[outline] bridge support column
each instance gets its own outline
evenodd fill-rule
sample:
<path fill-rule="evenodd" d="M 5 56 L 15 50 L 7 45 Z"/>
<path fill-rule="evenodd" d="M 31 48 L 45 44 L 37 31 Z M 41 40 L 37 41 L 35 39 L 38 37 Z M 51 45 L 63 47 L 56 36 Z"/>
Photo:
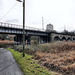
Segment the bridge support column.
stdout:
<path fill-rule="evenodd" d="M 16 42 L 19 42 L 21 45 L 23 42 L 23 35 L 16 35 L 14 38 L 15 43 Z M 25 36 L 25 43 L 27 44 L 31 44 L 31 36 Z"/>
<path fill-rule="evenodd" d="M 52 33 L 51 35 L 51 42 L 55 41 L 54 40 L 54 37 Z"/>
<path fill-rule="evenodd" d="M 43 39 L 40 35 L 39 38 L 39 43 L 43 43 Z"/>
<path fill-rule="evenodd" d="M 17 34 L 14 38 L 14 41 L 18 42 L 18 37 Z"/>
<path fill-rule="evenodd" d="M 26 36 L 25 39 L 26 44 L 31 44 L 31 36 Z"/>
<path fill-rule="evenodd" d="M 49 35 L 47 38 L 47 43 L 51 42 L 51 37 Z"/>
<path fill-rule="evenodd" d="M 39 43 L 48 43 L 49 42 L 49 38 L 46 36 L 39 36 Z"/>
<path fill-rule="evenodd" d="M 14 38 L 15 43 L 16 42 L 19 42 L 21 45 L 22 41 L 22 35 L 16 35 Z"/>

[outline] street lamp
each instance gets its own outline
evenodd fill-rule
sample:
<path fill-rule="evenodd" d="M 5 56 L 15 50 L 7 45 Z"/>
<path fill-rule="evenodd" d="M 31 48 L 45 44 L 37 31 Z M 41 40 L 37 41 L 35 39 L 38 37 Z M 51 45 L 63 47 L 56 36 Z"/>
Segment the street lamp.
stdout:
<path fill-rule="evenodd" d="M 25 0 L 23 0 L 23 56 L 24 58 L 25 54 L 24 52 L 25 46 Z M 22 2 L 21 0 L 15 0 L 21 2 Z"/>
<path fill-rule="evenodd" d="M 20 0 L 15 0 L 21 2 L 23 1 Z"/>

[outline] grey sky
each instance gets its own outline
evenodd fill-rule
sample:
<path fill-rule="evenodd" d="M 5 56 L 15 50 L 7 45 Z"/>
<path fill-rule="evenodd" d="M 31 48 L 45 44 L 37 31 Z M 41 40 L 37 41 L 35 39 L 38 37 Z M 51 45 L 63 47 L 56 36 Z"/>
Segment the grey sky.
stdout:
<path fill-rule="evenodd" d="M 71 30 L 69 31 L 74 30 L 75 30 L 75 0 L 26 0 L 26 26 L 41 28 L 42 28 L 42 16 L 44 19 L 44 27 L 45 29 L 46 25 L 50 23 L 54 25 L 54 29 L 58 31 L 62 31 L 64 28 L 65 25 L 66 29 Z M 1 0 L 0 3 L 0 11 L 1 9 L 0 14 L 0 19 L 1 17 L 0 21 L 5 22 L 19 24 L 23 25 L 22 24 L 22 3 L 18 2 L 15 0 Z M 14 8 L 10 11 L 12 12 L 8 12 L 10 13 L 8 14 L 3 18 L 2 17 L 15 5 L 13 4 L 16 4 Z"/>

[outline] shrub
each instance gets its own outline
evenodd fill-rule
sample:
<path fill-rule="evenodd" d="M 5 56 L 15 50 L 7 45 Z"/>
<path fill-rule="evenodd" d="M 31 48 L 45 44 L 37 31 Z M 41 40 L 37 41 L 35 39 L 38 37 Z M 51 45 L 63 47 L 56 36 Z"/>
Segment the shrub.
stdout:
<path fill-rule="evenodd" d="M 36 41 L 35 39 L 33 42 L 34 45 L 37 45 L 38 43 L 37 39 Z"/>
<path fill-rule="evenodd" d="M 2 48 L 6 48 L 11 47 L 15 44 L 11 43 L 7 44 L 0 43 L 0 47 Z"/>
<path fill-rule="evenodd" d="M 35 48 L 33 46 L 27 45 L 25 47 L 25 53 L 33 55 L 31 54 L 34 54 L 35 50 Z M 21 45 L 14 45 L 13 48 L 14 49 L 17 51 L 22 52 L 23 50 L 23 46 Z"/>

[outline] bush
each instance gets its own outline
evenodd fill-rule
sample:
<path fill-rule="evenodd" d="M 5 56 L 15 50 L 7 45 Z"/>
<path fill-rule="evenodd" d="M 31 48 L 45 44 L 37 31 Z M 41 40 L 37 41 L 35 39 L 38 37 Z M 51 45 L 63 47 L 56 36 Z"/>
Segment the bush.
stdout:
<path fill-rule="evenodd" d="M 2 48 L 6 48 L 11 47 L 11 49 L 14 44 L 13 43 L 5 44 L 0 43 L 0 47 Z"/>
<path fill-rule="evenodd" d="M 22 52 L 23 48 L 23 46 L 21 45 L 14 45 L 13 48 L 14 49 L 17 51 Z"/>
<path fill-rule="evenodd" d="M 38 43 L 37 39 L 36 41 L 35 39 L 33 42 L 33 45 L 37 45 Z"/>
<path fill-rule="evenodd" d="M 25 53 L 30 54 L 31 54 L 31 55 L 35 53 L 35 48 L 33 46 L 27 45 L 25 47 Z M 13 48 L 14 49 L 17 51 L 22 52 L 23 50 L 23 46 L 21 45 L 14 45 Z"/>
<path fill-rule="evenodd" d="M 26 53 L 31 55 L 35 53 L 35 52 L 31 46 L 27 46 L 26 45 L 25 50 Z"/>

